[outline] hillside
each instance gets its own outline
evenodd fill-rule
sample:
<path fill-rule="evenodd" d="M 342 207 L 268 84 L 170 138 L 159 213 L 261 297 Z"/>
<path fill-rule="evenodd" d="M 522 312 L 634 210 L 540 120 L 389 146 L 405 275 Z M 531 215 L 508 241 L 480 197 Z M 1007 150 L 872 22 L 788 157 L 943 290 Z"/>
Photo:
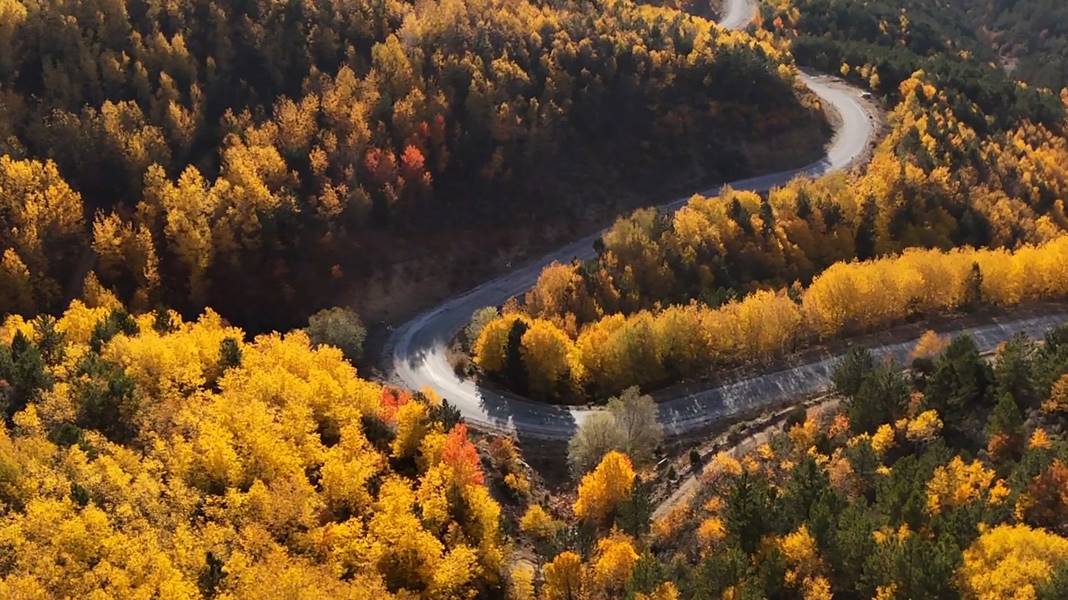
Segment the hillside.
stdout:
<path fill-rule="evenodd" d="M 1068 86 L 1068 29 L 1065 25 L 1068 9 L 1064 4 L 1055 0 L 1019 0 L 1012 2 L 990 0 L 982 3 L 963 2 L 957 3 L 980 38 L 986 42 L 996 51 L 1011 74 L 1034 85 L 1059 90 Z"/>
<path fill-rule="evenodd" d="M 407 598 L 405 590 L 436 598 L 487 596 L 500 587 L 505 548 L 499 522 L 500 506 L 486 492 L 481 464 L 465 427 L 439 398 L 388 389 L 358 377 L 336 348 L 313 346 L 303 331 L 249 338 L 210 311 L 187 323 L 171 310 L 131 317 L 110 293 L 99 292 L 73 304 L 57 318 L 9 316 L 0 327 L 0 555 L 0 596 L 7 598 L 102 597 L 215 598 Z"/>
<path fill-rule="evenodd" d="M 835 395 L 807 412 L 801 409 L 751 451 L 726 450 L 703 459 L 691 454 L 691 466 L 699 481 L 696 491 L 673 505 L 648 527 L 633 514 L 650 508 L 649 489 L 625 455 L 609 452 L 581 482 L 572 508 L 579 523 L 569 526 L 585 532 L 570 544 L 532 508 L 523 521 L 533 546 L 546 562 L 545 587 L 567 585 L 580 597 L 711 598 L 991 598 L 1062 599 L 1068 568 L 1068 505 L 1064 497 L 1066 453 L 1062 394 L 1067 390 L 1065 328 L 1060 328 L 1038 345 L 1019 340 L 1006 344 L 990 362 L 980 356 L 970 338 L 941 339 L 932 334 L 916 346 L 910 371 L 902 373 L 899 365 L 878 364 L 861 348 L 851 353 L 835 373 Z M 564 569 L 569 574 L 564 584 L 548 576 Z"/>
<path fill-rule="evenodd" d="M 850 3 L 808 0 L 764 9 L 764 26 L 789 38 L 799 62 L 834 71 L 874 92 L 890 107 L 889 132 L 876 149 L 873 159 L 860 172 L 793 182 L 764 196 L 728 190 L 713 198 L 695 197 L 673 216 L 644 208 L 620 219 L 596 241 L 596 259 L 548 266 L 532 289 L 502 309 L 545 328 L 543 349 L 514 362 L 511 375 L 482 351 L 490 347 L 473 338 L 466 339 L 473 361 L 492 378 L 522 392 L 531 372 L 541 377 L 555 357 L 568 356 L 552 373 L 552 382 L 533 391 L 541 398 L 602 399 L 632 384 L 657 386 L 755 358 L 787 352 L 798 344 L 794 336 L 763 338 L 760 350 L 742 350 L 748 339 L 738 331 L 719 344 L 713 324 L 692 325 L 703 314 L 744 314 L 762 292 L 779 292 L 782 302 L 803 303 L 804 290 L 835 262 L 872 259 L 911 248 L 989 247 L 1010 249 L 1045 243 L 1062 235 L 1068 225 L 1063 200 L 1068 194 L 1065 106 L 1059 96 L 1015 82 L 1001 70 L 966 54 L 922 13 L 914 19 L 878 3 L 864 9 Z M 714 339 L 690 345 L 672 337 L 676 327 Z M 766 329 L 778 331 L 783 309 L 754 319 Z M 920 298 L 899 319 L 922 318 L 928 310 Z M 834 335 L 855 333 L 864 327 L 862 318 Z M 723 317 L 743 329 L 746 319 Z M 498 323 L 515 321 L 515 315 L 501 314 Z M 977 277 L 989 285 L 999 284 L 980 272 Z M 939 310 L 963 308 L 949 303 Z"/>
<path fill-rule="evenodd" d="M 602 221 L 643 199 L 637 194 L 761 169 L 784 156 L 760 148 L 768 140 L 798 156 L 815 157 L 824 138 L 819 110 L 794 87 L 790 56 L 769 37 L 723 32 L 704 19 L 629 2 L 460 0 L 456 1 L 228 4 L 202 0 L 187 3 L 5 0 L 0 6 L 0 145 L 4 218 L 5 276 L 27 279 L 33 301 L 1 305 L 0 311 L 60 310 L 89 268 L 138 310 L 165 304 L 192 316 L 206 305 L 257 331 L 294 326 L 324 304 L 357 303 L 377 320 L 402 307 L 418 307 L 420 294 L 442 294 L 546 236 L 561 236 Z M 52 220 L 18 211 L 26 194 L 50 194 Z M 37 229 L 40 239 L 27 239 L 26 225 Z"/>
<path fill-rule="evenodd" d="M 1039 23 L 1060 9 L 1047 1 L 785 0 L 710 2 L 683 0 L 445 0 L 220 2 L 213 0 L 0 0 L 0 598 L 212 600 L 1064 600 L 1068 578 L 1068 94 L 1053 90 L 1061 29 Z M 708 189 L 712 190 L 672 201 L 679 189 Z M 385 362 L 364 347 L 386 345 Z M 731 14 L 721 28 L 705 16 Z"/>

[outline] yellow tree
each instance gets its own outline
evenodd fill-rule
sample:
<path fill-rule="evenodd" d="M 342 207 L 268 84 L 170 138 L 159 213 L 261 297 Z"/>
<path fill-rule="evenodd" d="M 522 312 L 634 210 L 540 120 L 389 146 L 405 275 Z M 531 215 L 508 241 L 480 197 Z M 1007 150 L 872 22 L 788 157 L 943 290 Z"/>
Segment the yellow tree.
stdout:
<path fill-rule="evenodd" d="M 597 317 L 597 313 L 576 264 L 565 265 L 555 262 L 542 270 L 535 285 L 526 295 L 524 299 L 525 309 L 533 316 L 549 320 L 572 336 L 576 334 L 576 320 L 582 323 Z"/>
<path fill-rule="evenodd" d="M 823 575 L 826 567 L 819 554 L 817 543 L 804 524 L 797 530 L 783 537 L 780 541 L 779 546 L 788 567 L 785 576 L 785 582 L 788 586 L 801 590 L 806 598 L 818 598 L 823 597 L 823 589 L 826 585 L 826 581 Z"/>
<path fill-rule="evenodd" d="M 570 551 L 565 551 L 556 556 L 552 561 L 543 568 L 543 597 L 547 600 L 582 600 L 585 596 L 585 570 L 580 556 Z"/>
<path fill-rule="evenodd" d="M 478 338 L 474 343 L 474 351 L 473 355 L 475 363 L 484 370 L 491 373 L 501 372 L 507 364 L 508 344 L 509 334 L 517 320 L 525 322 L 529 325 L 530 321 L 525 315 L 512 313 L 498 317 L 484 326 Z"/>
<path fill-rule="evenodd" d="M 508 600 L 534 600 L 534 568 L 530 563 L 522 562 L 512 567 L 509 573 L 509 579 Z"/>
<path fill-rule="evenodd" d="M 939 417 L 938 412 L 932 409 L 921 413 L 909 421 L 906 427 L 906 438 L 911 441 L 918 442 L 923 442 L 932 440 L 941 433 L 943 423 Z"/>
<path fill-rule="evenodd" d="M 23 313 L 32 314 L 35 310 L 34 294 L 30 271 L 14 249 L 6 248 L 0 261 L 0 312 L 11 313 Z"/>
<path fill-rule="evenodd" d="M 160 285 L 159 263 L 151 231 L 144 223 L 136 226 L 123 221 L 119 214 L 113 213 L 101 213 L 94 219 L 92 231 L 92 248 L 97 258 L 97 269 L 102 278 L 111 285 L 119 284 L 123 287 L 134 287 L 130 303 L 133 309 L 146 309 L 151 306 Z"/>
<path fill-rule="evenodd" d="M 1041 407 L 1044 412 L 1049 413 L 1068 413 L 1068 373 L 1058 379 L 1052 387 L 1049 398 L 1043 402 Z"/>
<path fill-rule="evenodd" d="M 648 594 L 639 593 L 635 594 L 635 600 L 678 600 L 679 596 L 678 590 L 674 583 L 670 582 L 663 582 L 654 589 L 652 593 Z"/>
<path fill-rule="evenodd" d="M 982 533 L 971 546 L 964 551 L 962 564 L 959 572 L 965 597 L 980 600 L 1024 599 L 1036 597 L 1036 588 L 1048 580 L 1054 568 L 1068 564 L 1068 539 L 1041 529 L 1034 529 L 1024 525 L 999 525 Z"/>
<path fill-rule="evenodd" d="M 320 484 L 323 498 L 327 506 L 337 514 L 361 514 L 370 508 L 373 499 L 368 485 L 373 477 L 382 471 L 384 464 L 383 457 L 372 448 L 358 425 L 348 424 L 340 431 L 340 442 L 326 453 L 320 472 Z"/>
<path fill-rule="evenodd" d="M 927 330 L 918 340 L 910 355 L 910 359 L 925 358 L 930 359 L 941 353 L 949 343 L 932 330 Z"/>
<path fill-rule="evenodd" d="M 75 301 L 55 326 L 63 335 L 62 364 L 47 367 L 56 384 L 13 417 L 14 427 L 0 426 L 0 499 L 7 508 L 0 518 L 0 551 L 15 556 L 0 583 L 0 597 L 198 597 L 206 584 L 216 595 L 267 599 L 279 594 L 295 598 L 354 598 L 422 595 L 436 599 L 472 599 L 479 589 L 498 584 L 504 557 L 499 534 L 500 508 L 480 482 L 475 449 L 459 426 L 446 433 L 411 434 L 424 456 L 408 474 L 392 472 L 388 450 L 380 450 L 364 435 L 365 417 L 381 418 L 394 411 L 400 423 L 423 421 L 403 415 L 410 409 L 418 418 L 423 403 L 403 394 L 383 394 L 381 386 L 357 379 L 353 368 L 336 348 L 313 348 L 305 333 L 263 335 L 251 341 L 210 312 L 191 324 L 172 312 L 164 329 L 153 314 L 135 317 L 140 331 L 116 335 L 101 347 L 99 362 L 112 366 L 103 374 L 80 371 L 95 327 L 118 303 L 102 298 L 96 307 Z M 136 447 L 111 442 L 81 417 L 83 397 L 78 388 L 85 385 L 133 387 Z M 93 447 L 93 453 L 52 443 L 50 433 L 73 421 L 85 424 L 78 436 Z M 33 336 L 32 326 L 22 317 L 10 317 L 0 329 L 0 339 L 10 339 L 17 330 Z M 236 341 L 239 359 L 219 370 L 222 340 Z"/>
<path fill-rule="evenodd" d="M 639 556 L 630 537 L 620 533 L 614 533 L 597 541 L 595 560 L 592 566 L 592 581 L 602 595 L 607 598 L 619 597 L 623 592 Z"/>
<path fill-rule="evenodd" d="M 5 279 L 19 281 L 19 273 L 29 273 L 32 277 L 35 300 L 39 302 L 53 302 L 58 295 L 60 283 L 66 274 L 57 270 L 72 267 L 85 243 L 85 236 L 82 199 L 62 178 L 56 165 L 52 161 L 18 160 L 3 154 L 0 158 L 0 248 L 4 249 L 4 265 Z M 24 308 L 20 306 L 0 306 L 0 311 L 9 312 Z"/>
<path fill-rule="evenodd" d="M 986 468 L 977 460 L 967 464 L 959 456 L 955 456 L 950 462 L 937 468 L 927 486 L 927 496 L 928 510 L 935 515 L 947 509 L 960 507 L 971 503 L 983 500 L 991 490 L 995 475 L 993 471 Z"/>
<path fill-rule="evenodd" d="M 566 334 L 550 322 L 536 318 L 522 337 L 520 351 L 526 370 L 530 390 L 536 395 L 546 397 L 557 395 L 561 385 L 566 382 L 571 370 L 575 350 L 573 344 Z"/>
<path fill-rule="evenodd" d="M 577 497 L 573 509 L 578 518 L 598 523 L 602 523 L 615 512 L 620 503 L 630 495 L 635 482 L 635 474 L 630 460 L 626 455 L 616 451 L 607 453 L 595 469 L 584 477 L 580 483 Z"/>
<path fill-rule="evenodd" d="M 179 260 L 185 271 L 191 300 L 198 305 L 204 302 L 208 288 L 207 271 L 214 261 L 215 246 L 213 228 L 216 223 L 216 211 L 220 203 L 218 196 L 209 186 L 198 170 L 191 166 L 184 171 L 176 183 L 171 183 L 160 166 L 152 166 L 145 174 L 145 199 L 139 207 L 142 220 L 150 222 L 160 219 L 161 227 L 171 251 Z"/>
<path fill-rule="evenodd" d="M 377 568 L 388 581 L 397 586 L 412 589 L 428 585 L 434 585 L 436 569 L 440 565 L 444 547 L 442 543 L 423 528 L 413 510 L 416 497 L 406 482 L 396 476 L 384 482 L 369 525 L 369 533 L 378 541 Z"/>
<path fill-rule="evenodd" d="M 420 446 L 424 437 L 428 432 L 431 424 L 426 407 L 421 402 L 410 401 L 398 407 L 396 415 L 396 435 L 391 445 L 394 457 L 401 459 L 413 457 Z"/>
<path fill-rule="evenodd" d="M 527 510 L 520 519 L 519 526 L 522 532 L 535 537 L 543 539 L 550 539 L 562 524 L 554 519 L 539 504 L 533 504 Z"/>

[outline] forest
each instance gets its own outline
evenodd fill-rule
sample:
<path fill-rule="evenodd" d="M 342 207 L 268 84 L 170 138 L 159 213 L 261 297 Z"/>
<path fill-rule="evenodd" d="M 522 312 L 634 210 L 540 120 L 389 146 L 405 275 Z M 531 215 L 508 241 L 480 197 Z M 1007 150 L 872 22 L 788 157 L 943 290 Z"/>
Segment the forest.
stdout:
<path fill-rule="evenodd" d="M 432 393 L 410 394 L 361 379 L 336 347 L 313 345 L 304 331 L 250 337 L 209 310 L 192 322 L 170 310 L 131 315 L 113 294 L 97 286 L 58 316 L 8 317 L 0 328 L 0 399 L 3 405 L 0 447 L 0 595 L 6 598 L 341 598 L 396 597 L 469 598 L 499 587 L 505 548 L 500 525 L 500 505 L 488 494 L 478 453 L 453 408 Z"/>
<path fill-rule="evenodd" d="M 536 505 L 527 510 L 521 522 L 544 564 L 542 598 L 637 598 L 662 600 L 682 598 L 927 599 L 939 598 L 1052 600 L 1062 598 L 1068 578 L 1068 445 L 1064 442 L 1068 385 L 1068 327 L 1050 332 L 1040 345 L 1020 338 L 1003 345 L 993 357 L 980 355 L 970 337 L 943 339 L 932 332 L 919 340 L 910 365 L 879 364 L 865 349 L 854 348 L 834 373 L 834 394 L 807 411 L 802 409 L 750 451 L 691 455 L 691 471 L 699 484 L 650 523 L 634 515 L 648 516 L 651 502 L 640 464 L 618 449 L 601 449 L 603 456 L 580 480 L 570 523 Z"/>
<path fill-rule="evenodd" d="M 524 318 L 554 331 L 539 336 L 541 349 L 520 357 L 523 339 L 515 337 L 513 372 L 504 373 L 500 363 L 480 355 L 481 349 L 500 350 L 469 336 L 467 342 L 474 362 L 484 374 L 507 386 L 547 398 L 574 400 L 602 399 L 632 384 L 660 385 L 705 372 L 718 361 L 709 357 L 707 340 L 689 348 L 666 323 L 692 333 L 716 331 L 711 326 L 694 327 L 678 315 L 737 311 L 776 290 L 793 301 L 781 304 L 786 313 L 798 312 L 804 289 L 836 262 L 875 259 L 915 248 L 948 250 L 961 247 L 1014 249 L 1053 242 L 1068 229 L 1064 200 L 1068 195 L 1068 145 L 1065 139 L 1067 95 L 1030 87 L 940 40 L 948 24 L 898 9 L 891 15 L 876 6 L 809 0 L 763 7 L 764 25 L 790 39 L 799 62 L 835 71 L 880 95 L 892 108 L 888 116 L 889 132 L 861 171 L 812 180 L 800 179 L 764 195 L 728 190 L 713 198 L 695 197 L 672 216 L 644 208 L 617 220 L 597 241 L 595 260 L 547 267 L 531 291 L 503 307 L 500 322 Z M 952 300 L 935 306 L 919 301 L 895 311 L 896 317 L 862 318 L 837 332 L 851 334 L 868 327 L 881 327 L 926 313 L 968 308 Z M 735 363 L 777 350 L 780 354 L 796 347 L 795 327 L 785 323 L 776 336 L 761 343 L 742 341 L 760 352 L 730 350 Z M 937 287 L 960 292 L 959 278 L 937 281 Z M 1064 293 L 1048 287 L 1044 299 L 1064 299 Z M 987 293 L 988 300 L 1003 306 L 1013 302 Z M 978 271 L 984 286 L 1002 284 Z M 727 318 L 739 328 L 746 320 Z M 583 359 L 584 347 L 596 357 Z M 530 391 L 526 379 L 539 380 Z"/>
<path fill-rule="evenodd" d="M 1068 31 L 1064 26 L 1068 7 L 1055 0 L 1020 0 L 1013 2 L 991 0 L 983 3 L 960 2 L 956 3 L 977 35 L 997 52 L 1006 68 L 1015 76 L 1034 85 L 1056 89 L 1068 87 Z"/>
<path fill-rule="evenodd" d="M 894 95 L 901 80 L 921 69 L 936 76 L 945 86 L 961 90 L 987 114 L 1003 124 L 1018 118 L 1045 119 L 1056 116 L 1057 107 L 1035 90 L 1048 89 L 1055 93 L 1065 87 L 1064 77 L 1034 76 L 1014 70 L 1009 49 L 1024 42 L 1042 44 L 1049 41 L 1049 48 L 1032 48 L 1021 53 L 1026 59 L 1049 67 L 1048 73 L 1057 72 L 1057 64 L 1064 59 L 1063 49 L 1056 50 L 1057 34 L 1044 28 L 1046 23 L 1057 23 L 1049 0 L 1025 0 L 1011 3 L 999 2 L 876 0 L 860 4 L 839 0 L 774 0 L 761 3 L 761 26 L 793 39 L 792 51 L 799 63 L 835 72 L 843 64 L 868 67 L 862 72 L 843 71 L 842 75 L 866 80 L 878 93 Z M 1017 79 L 1029 86 L 1016 86 Z"/>
<path fill-rule="evenodd" d="M 816 276 L 808 287 L 758 291 L 714 308 L 698 302 L 627 314 L 613 313 L 583 328 L 575 338 L 555 321 L 529 317 L 521 312 L 506 312 L 484 325 L 473 345 L 474 361 L 486 373 L 538 398 L 582 401 L 588 397 L 606 397 L 634 385 L 646 391 L 660 384 L 720 369 L 779 358 L 806 345 L 881 330 L 926 317 L 993 306 L 1003 308 L 1028 303 L 1068 298 L 1068 235 L 1041 245 L 1020 247 L 1017 251 L 960 249 L 947 252 L 913 249 L 900 255 L 861 262 L 838 262 Z"/>
<path fill-rule="evenodd" d="M 861 347 L 851 351 L 834 372 L 834 392 L 811 409 L 796 409 L 779 429 L 750 452 L 689 453 L 690 469 L 700 484 L 654 520 L 651 494 L 662 437 L 652 400 L 631 389 L 612 400 L 605 415 L 615 436 L 598 435 L 593 421 L 582 426 L 568 449 L 578 486 L 573 492 L 547 492 L 510 437 L 472 435 L 454 408 L 431 392 L 410 393 L 360 379 L 337 347 L 313 344 L 305 331 L 249 337 L 210 311 L 189 322 L 171 310 L 130 315 L 114 295 L 96 285 L 57 317 L 10 315 L 0 327 L 0 373 L 4 420 L 0 430 L 0 588 L 3 597 L 366 598 L 654 599 L 703 598 L 1058 598 L 1068 579 L 1068 443 L 1068 327 L 1050 332 L 1041 344 L 1017 338 L 986 357 L 969 337 L 946 339 L 929 332 L 914 346 L 910 365 L 880 364 Z"/>
<path fill-rule="evenodd" d="M 469 271 L 493 257 L 492 238 L 474 254 L 460 242 L 471 228 L 512 230 L 519 223 L 577 220 L 627 204 L 626 189 L 744 173 L 753 169 L 745 143 L 795 129 L 810 131 L 808 152 L 815 157 L 823 140 L 817 106 L 795 88 L 792 58 L 769 33 L 724 32 L 703 18 L 629 2 L 458 0 L 423 2 L 345 2 L 220 3 L 207 0 L 165 4 L 151 0 L 1 0 L 0 13 L 0 244 L 5 248 L 0 279 L 22 292 L 2 299 L 1 312 L 61 311 L 90 269 L 134 311 L 170 306 L 191 317 L 207 306 L 256 331 L 299 326 L 310 313 L 330 304 L 371 302 L 372 289 L 422 277 L 430 266 L 440 278 L 445 260 L 466 260 L 457 270 Z M 419 265 L 428 253 L 434 265 Z"/>
<path fill-rule="evenodd" d="M 747 31 L 726 31 L 708 20 L 720 6 L 687 0 L 496 0 L 216 2 L 209 0 L 0 0 L 0 598 L 471 600 L 867 600 L 1062 600 L 1068 585 L 1068 323 L 1035 340 L 1019 336 L 997 346 L 932 330 L 939 319 L 998 319 L 1026 309 L 1063 312 L 1068 296 L 1068 104 L 1062 6 L 1049 0 L 963 2 L 956 0 L 765 0 Z M 487 387 L 517 393 L 571 418 L 570 403 L 593 412 L 557 440 L 486 426 L 433 389 L 404 389 L 363 353 L 374 320 L 402 317 L 473 278 L 516 261 L 505 242 L 592 232 L 605 215 L 620 215 L 595 243 L 595 259 L 548 265 L 527 293 L 476 311 L 448 353 Z M 714 197 L 694 196 L 672 215 L 653 209 L 653 190 L 687 189 L 816 157 L 828 131 L 819 102 L 798 83 L 799 65 L 833 73 L 870 93 L 887 111 L 886 132 L 867 162 L 848 172 L 801 179 L 762 194 L 725 188 Z M 760 373 L 781 361 L 838 347 L 828 390 L 682 438 L 669 436 L 651 392 L 720 372 Z M 905 324 L 925 331 L 899 365 L 853 342 Z M 433 289 L 413 285 L 429 272 L 442 281 Z"/>

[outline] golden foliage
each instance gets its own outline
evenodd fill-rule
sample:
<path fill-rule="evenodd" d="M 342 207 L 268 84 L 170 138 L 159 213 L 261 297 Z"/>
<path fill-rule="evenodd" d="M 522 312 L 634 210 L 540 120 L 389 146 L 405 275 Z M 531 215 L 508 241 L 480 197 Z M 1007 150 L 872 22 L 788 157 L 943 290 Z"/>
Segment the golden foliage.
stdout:
<path fill-rule="evenodd" d="M 1028 448 L 1033 449 L 1046 449 L 1050 448 L 1052 442 L 1047 432 L 1042 428 L 1036 428 L 1033 432 L 1028 443 Z"/>
<path fill-rule="evenodd" d="M 871 438 L 872 447 L 878 455 L 882 456 L 895 444 L 895 433 L 894 428 L 887 424 L 882 424 Z"/>
<path fill-rule="evenodd" d="M 785 577 L 785 583 L 790 586 L 798 587 L 807 590 L 811 587 L 817 590 L 823 589 L 823 585 L 816 583 L 815 579 L 819 577 L 825 566 L 820 556 L 816 542 L 809 532 L 806 526 L 802 525 L 799 529 L 783 537 L 779 543 L 779 548 L 782 553 L 788 567 Z"/>
<path fill-rule="evenodd" d="M 948 341 L 944 339 L 932 330 L 928 330 L 917 340 L 916 344 L 910 354 L 910 359 L 925 358 L 932 358 L 942 352 L 948 344 Z"/>
<path fill-rule="evenodd" d="M 585 586 L 586 573 L 580 557 L 572 551 L 565 551 L 556 556 L 552 561 L 543 568 L 543 583 L 542 594 L 546 600 L 573 600 L 581 597 Z"/>
<path fill-rule="evenodd" d="M 509 572 L 509 585 L 508 596 L 509 600 L 534 600 L 534 567 L 528 563 L 523 562 L 515 565 Z"/>
<path fill-rule="evenodd" d="M 674 583 L 669 581 L 661 583 L 651 594 L 636 593 L 635 600 L 678 600 L 679 596 L 678 590 Z"/>
<path fill-rule="evenodd" d="M 251 340 L 210 311 L 190 323 L 171 313 L 167 328 L 153 328 L 154 317 L 137 318 L 138 332 L 117 334 L 93 352 L 88 343 L 95 325 L 110 313 L 75 301 L 56 325 L 67 337 L 61 363 L 48 368 L 56 383 L 14 417 L 14 428 L 0 427 L 0 459 L 5 475 L 0 490 L 6 510 L 0 518 L 0 550 L 13 558 L 0 585 L 5 592 L 50 597 L 199 597 L 204 572 L 220 572 L 212 584 L 216 593 L 227 597 L 366 598 L 412 597 L 466 598 L 501 574 L 500 509 L 472 471 L 460 476 L 456 470 L 471 461 L 471 446 L 463 431 L 442 432 L 440 424 L 425 418 L 424 400 L 413 397 L 395 404 L 397 430 L 414 421 L 403 451 L 420 455 L 405 476 L 391 470 L 390 456 L 374 447 L 364 426 L 368 420 L 389 425 L 387 397 L 378 385 L 360 379 L 335 347 L 313 348 L 304 332 L 264 335 Z M 127 381 L 135 402 L 119 413 L 130 429 L 128 439 L 119 438 L 109 422 L 97 423 L 86 410 L 85 385 L 107 390 L 122 389 Z M 240 362 L 223 364 L 220 347 L 227 338 L 236 342 Z M 55 431 L 77 431 L 79 443 L 59 445 L 53 439 Z M 26 320 L 15 316 L 6 320 L 3 331 L 23 329 Z M 111 366 L 100 373 L 82 370 L 87 359 Z"/>
<path fill-rule="evenodd" d="M 690 515 L 690 508 L 688 502 L 680 502 L 666 513 L 654 520 L 651 526 L 651 531 L 654 539 L 663 542 L 667 542 L 673 539 L 683 527 L 687 519 Z"/>
<path fill-rule="evenodd" d="M 1000 525 L 983 532 L 975 542 L 964 551 L 960 575 L 964 587 L 965 597 L 980 600 L 1031 599 L 1036 597 L 1036 587 L 1048 579 L 1054 567 L 1068 563 L 1068 539 L 1059 536 L 1041 529 L 1035 529 L 1022 525 Z"/>
<path fill-rule="evenodd" d="M 523 361 L 536 394 L 549 394 L 567 383 L 591 382 L 597 389 L 611 392 L 631 386 L 663 382 L 669 365 L 678 373 L 687 374 L 719 365 L 733 365 L 783 355 L 805 342 L 891 326 L 906 321 L 910 316 L 951 311 L 977 299 L 997 306 L 1012 306 L 1022 302 L 1068 297 L 1068 236 L 1059 236 L 1040 245 L 1021 247 L 1012 252 L 1003 249 L 907 250 L 899 255 L 862 262 L 837 262 L 815 277 L 796 303 L 783 291 L 760 290 L 716 308 L 694 304 L 674 306 L 656 312 L 643 310 L 627 316 L 615 313 L 584 326 L 574 341 L 552 322 L 513 312 L 499 317 L 486 326 L 475 346 L 475 362 L 491 373 L 505 369 L 508 333 L 519 320 L 531 327 L 523 336 Z M 926 333 L 917 346 L 924 355 L 934 352 L 942 342 Z M 975 280 L 976 268 L 982 280 Z"/>
<path fill-rule="evenodd" d="M 0 157 L 0 263 L 0 314 L 22 311 L 33 312 L 58 300 L 60 287 L 71 273 L 60 271 L 59 266 L 77 256 L 85 242 L 84 217 L 81 197 L 61 177 L 57 165 L 51 161 L 17 160 L 5 154 Z"/>
<path fill-rule="evenodd" d="M 1044 412 L 1051 413 L 1068 413 L 1068 374 L 1064 374 L 1056 381 L 1052 387 L 1049 398 L 1042 403 L 1041 407 Z"/>
<path fill-rule="evenodd" d="M 938 436 L 941 432 L 943 424 L 936 410 L 930 409 L 921 413 L 914 418 L 909 420 L 906 429 L 906 437 L 909 441 L 918 442 L 931 440 Z"/>
<path fill-rule="evenodd" d="M 717 545 L 726 537 L 726 528 L 722 520 L 716 516 L 711 516 L 702 521 L 697 530 L 697 538 L 702 547 L 702 551 L 707 552 L 715 551 Z"/>
<path fill-rule="evenodd" d="M 619 451 L 608 452 L 595 469 L 583 477 L 578 490 L 578 495 L 573 508 L 576 516 L 580 519 L 592 521 L 596 523 L 604 522 L 630 494 L 635 482 L 635 475 L 630 459 Z"/>
<path fill-rule="evenodd" d="M 592 580 L 602 594 L 606 597 L 617 597 L 623 590 L 630 578 L 631 573 L 639 557 L 632 539 L 625 535 L 617 532 L 612 534 L 597 541 L 595 556 L 592 566 Z"/>
<path fill-rule="evenodd" d="M 521 339 L 521 348 L 520 353 L 527 368 L 528 383 L 534 395 L 547 396 L 554 394 L 563 382 L 571 381 L 578 382 L 582 379 L 581 368 L 574 360 L 574 344 L 566 334 L 549 322 L 535 319 Z"/>
<path fill-rule="evenodd" d="M 539 505 L 533 504 L 526 511 L 521 518 L 519 523 L 520 531 L 527 534 L 543 539 L 550 539 L 562 525 Z"/>
<path fill-rule="evenodd" d="M 936 514 L 945 510 L 964 506 L 973 502 L 981 501 L 991 489 L 995 475 L 993 471 L 984 467 L 978 460 L 966 464 L 960 456 L 956 456 L 947 464 L 937 468 L 927 486 L 927 507 L 930 512 Z"/>

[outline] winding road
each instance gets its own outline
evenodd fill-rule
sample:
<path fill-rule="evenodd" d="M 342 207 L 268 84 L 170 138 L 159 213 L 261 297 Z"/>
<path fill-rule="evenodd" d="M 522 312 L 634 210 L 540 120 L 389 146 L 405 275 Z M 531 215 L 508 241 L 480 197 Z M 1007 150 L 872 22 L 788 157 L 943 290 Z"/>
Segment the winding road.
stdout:
<path fill-rule="evenodd" d="M 560 248 L 509 273 L 478 286 L 422 314 L 395 329 L 388 342 L 393 378 L 411 389 L 432 388 L 460 410 L 467 422 L 476 428 L 547 441 L 568 440 L 580 423 L 599 408 L 555 406 L 531 401 L 457 376 L 447 358 L 447 346 L 479 307 L 502 305 L 508 298 L 523 293 L 534 284 L 542 269 L 551 263 L 593 258 L 598 232 Z M 840 357 L 832 357 L 728 384 L 698 390 L 662 400 L 658 406 L 665 433 L 670 436 L 698 430 L 724 417 L 782 403 L 827 388 L 831 371 Z M 803 73 L 800 80 L 839 116 L 837 129 L 823 159 L 805 167 L 727 183 L 733 189 L 763 191 L 783 185 L 798 175 L 816 176 L 848 168 L 865 157 L 876 136 L 877 116 L 871 113 L 859 90 L 831 77 Z M 1065 314 L 992 324 L 967 330 L 985 351 L 1018 333 L 1034 337 L 1065 320 Z M 737 29 L 745 27 L 754 18 L 756 7 L 754 0 L 726 0 L 720 26 Z M 914 342 L 910 341 L 871 349 L 878 356 L 892 356 L 903 362 Z M 659 206 L 662 211 L 674 211 L 684 205 L 689 196 Z M 715 196 L 722 186 L 696 192 L 706 196 Z"/>
<path fill-rule="evenodd" d="M 752 22 L 757 10 L 756 0 L 724 0 L 722 8 L 722 14 L 719 23 L 720 27 L 727 29 L 742 29 L 748 26 Z"/>

